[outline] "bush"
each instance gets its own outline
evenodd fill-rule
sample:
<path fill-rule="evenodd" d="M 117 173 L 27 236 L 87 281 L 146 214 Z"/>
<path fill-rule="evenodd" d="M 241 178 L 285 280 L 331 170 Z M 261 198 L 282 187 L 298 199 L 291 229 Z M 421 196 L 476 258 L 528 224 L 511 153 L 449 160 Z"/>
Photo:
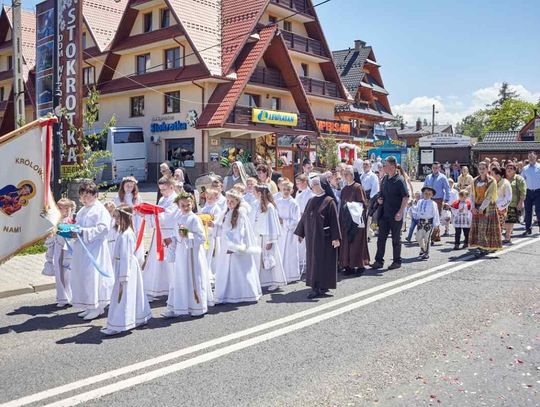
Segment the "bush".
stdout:
<path fill-rule="evenodd" d="M 47 247 L 44 244 L 44 240 L 42 240 L 27 248 L 19 252 L 17 255 L 18 256 L 30 255 L 44 253 L 47 251 Z"/>

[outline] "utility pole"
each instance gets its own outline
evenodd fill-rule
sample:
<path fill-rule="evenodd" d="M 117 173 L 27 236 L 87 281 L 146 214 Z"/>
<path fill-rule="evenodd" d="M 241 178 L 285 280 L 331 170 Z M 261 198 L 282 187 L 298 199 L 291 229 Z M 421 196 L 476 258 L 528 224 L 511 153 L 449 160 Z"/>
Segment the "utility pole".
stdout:
<path fill-rule="evenodd" d="M 21 4 L 21 0 L 12 0 L 12 19 L 13 23 L 12 34 L 13 64 L 14 81 L 13 84 L 13 95 L 15 128 L 18 128 L 25 123 L 25 109 L 24 86 L 24 80 L 22 70 L 22 64 L 23 66 L 21 45 L 22 39 Z"/>
<path fill-rule="evenodd" d="M 61 145 L 61 133 L 59 123 L 56 123 L 53 128 L 53 182 L 52 189 L 55 200 L 60 200 L 62 192 L 61 163 L 62 158 Z M 53 105 L 55 109 L 59 106 L 61 93 L 58 72 L 59 61 L 58 44 L 58 1 L 54 0 L 53 12 L 54 14 L 54 28 L 53 77 Z M 59 119 L 58 111 L 55 111 Z"/>
<path fill-rule="evenodd" d="M 435 104 L 433 104 L 432 107 L 432 134 L 436 133 L 435 132 L 434 130 L 435 124 Z"/>

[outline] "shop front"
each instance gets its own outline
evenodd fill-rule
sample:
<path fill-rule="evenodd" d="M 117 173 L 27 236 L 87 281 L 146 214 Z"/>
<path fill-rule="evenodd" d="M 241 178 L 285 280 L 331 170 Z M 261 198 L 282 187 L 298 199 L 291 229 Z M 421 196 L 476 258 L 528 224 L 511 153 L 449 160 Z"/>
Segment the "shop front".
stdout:
<path fill-rule="evenodd" d="M 404 165 L 407 155 L 407 151 L 406 142 L 399 140 L 378 140 L 373 142 L 373 147 L 368 150 L 368 157 L 373 159 L 379 158 L 379 156 L 383 160 L 390 156 L 394 156 L 399 164 Z"/>
<path fill-rule="evenodd" d="M 470 166 L 471 160 L 471 138 L 460 134 L 442 133 L 421 137 L 419 140 L 419 156 L 418 179 L 423 180 L 427 175 L 431 174 L 431 167 L 434 162 L 453 164 L 457 162 L 461 166 L 465 165 Z"/>

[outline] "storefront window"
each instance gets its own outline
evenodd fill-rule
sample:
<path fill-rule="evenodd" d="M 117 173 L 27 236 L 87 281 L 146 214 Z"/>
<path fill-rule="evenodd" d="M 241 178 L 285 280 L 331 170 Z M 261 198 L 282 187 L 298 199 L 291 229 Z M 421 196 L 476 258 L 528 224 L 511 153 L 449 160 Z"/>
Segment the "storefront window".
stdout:
<path fill-rule="evenodd" d="M 230 167 L 231 164 L 236 161 L 240 161 L 244 163 L 252 161 L 252 157 L 251 150 L 252 144 L 251 140 L 231 139 L 221 138 L 221 149 L 220 164 L 225 167 Z"/>
<path fill-rule="evenodd" d="M 167 160 L 171 162 L 174 167 L 195 167 L 194 147 L 195 145 L 194 138 L 183 138 L 181 139 L 172 139 L 166 140 L 166 152 Z"/>

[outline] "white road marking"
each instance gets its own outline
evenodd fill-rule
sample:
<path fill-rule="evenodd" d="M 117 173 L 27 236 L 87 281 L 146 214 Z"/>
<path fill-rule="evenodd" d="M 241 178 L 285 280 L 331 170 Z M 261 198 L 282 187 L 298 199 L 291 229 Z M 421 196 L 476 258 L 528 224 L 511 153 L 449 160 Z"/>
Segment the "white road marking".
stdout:
<path fill-rule="evenodd" d="M 51 406 L 73 405 L 108 394 L 199 364 L 256 344 L 317 323 L 397 293 L 484 261 L 484 259 L 467 262 L 473 256 L 466 256 L 462 262 L 449 262 L 354 294 L 266 323 L 241 331 L 131 365 L 40 392 L 1 404 L 0 407 L 8 407 L 23 406 L 126 374 L 162 363 L 215 346 L 284 324 L 351 301 L 432 273 L 453 265 L 450 269 L 354 303 L 348 305 L 338 309 L 276 330 L 181 362 L 127 379 L 51 404 Z M 540 241 L 540 238 L 532 239 L 528 238 L 521 243 L 498 252 L 495 256 L 516 250 L 527 245 Z"/>

